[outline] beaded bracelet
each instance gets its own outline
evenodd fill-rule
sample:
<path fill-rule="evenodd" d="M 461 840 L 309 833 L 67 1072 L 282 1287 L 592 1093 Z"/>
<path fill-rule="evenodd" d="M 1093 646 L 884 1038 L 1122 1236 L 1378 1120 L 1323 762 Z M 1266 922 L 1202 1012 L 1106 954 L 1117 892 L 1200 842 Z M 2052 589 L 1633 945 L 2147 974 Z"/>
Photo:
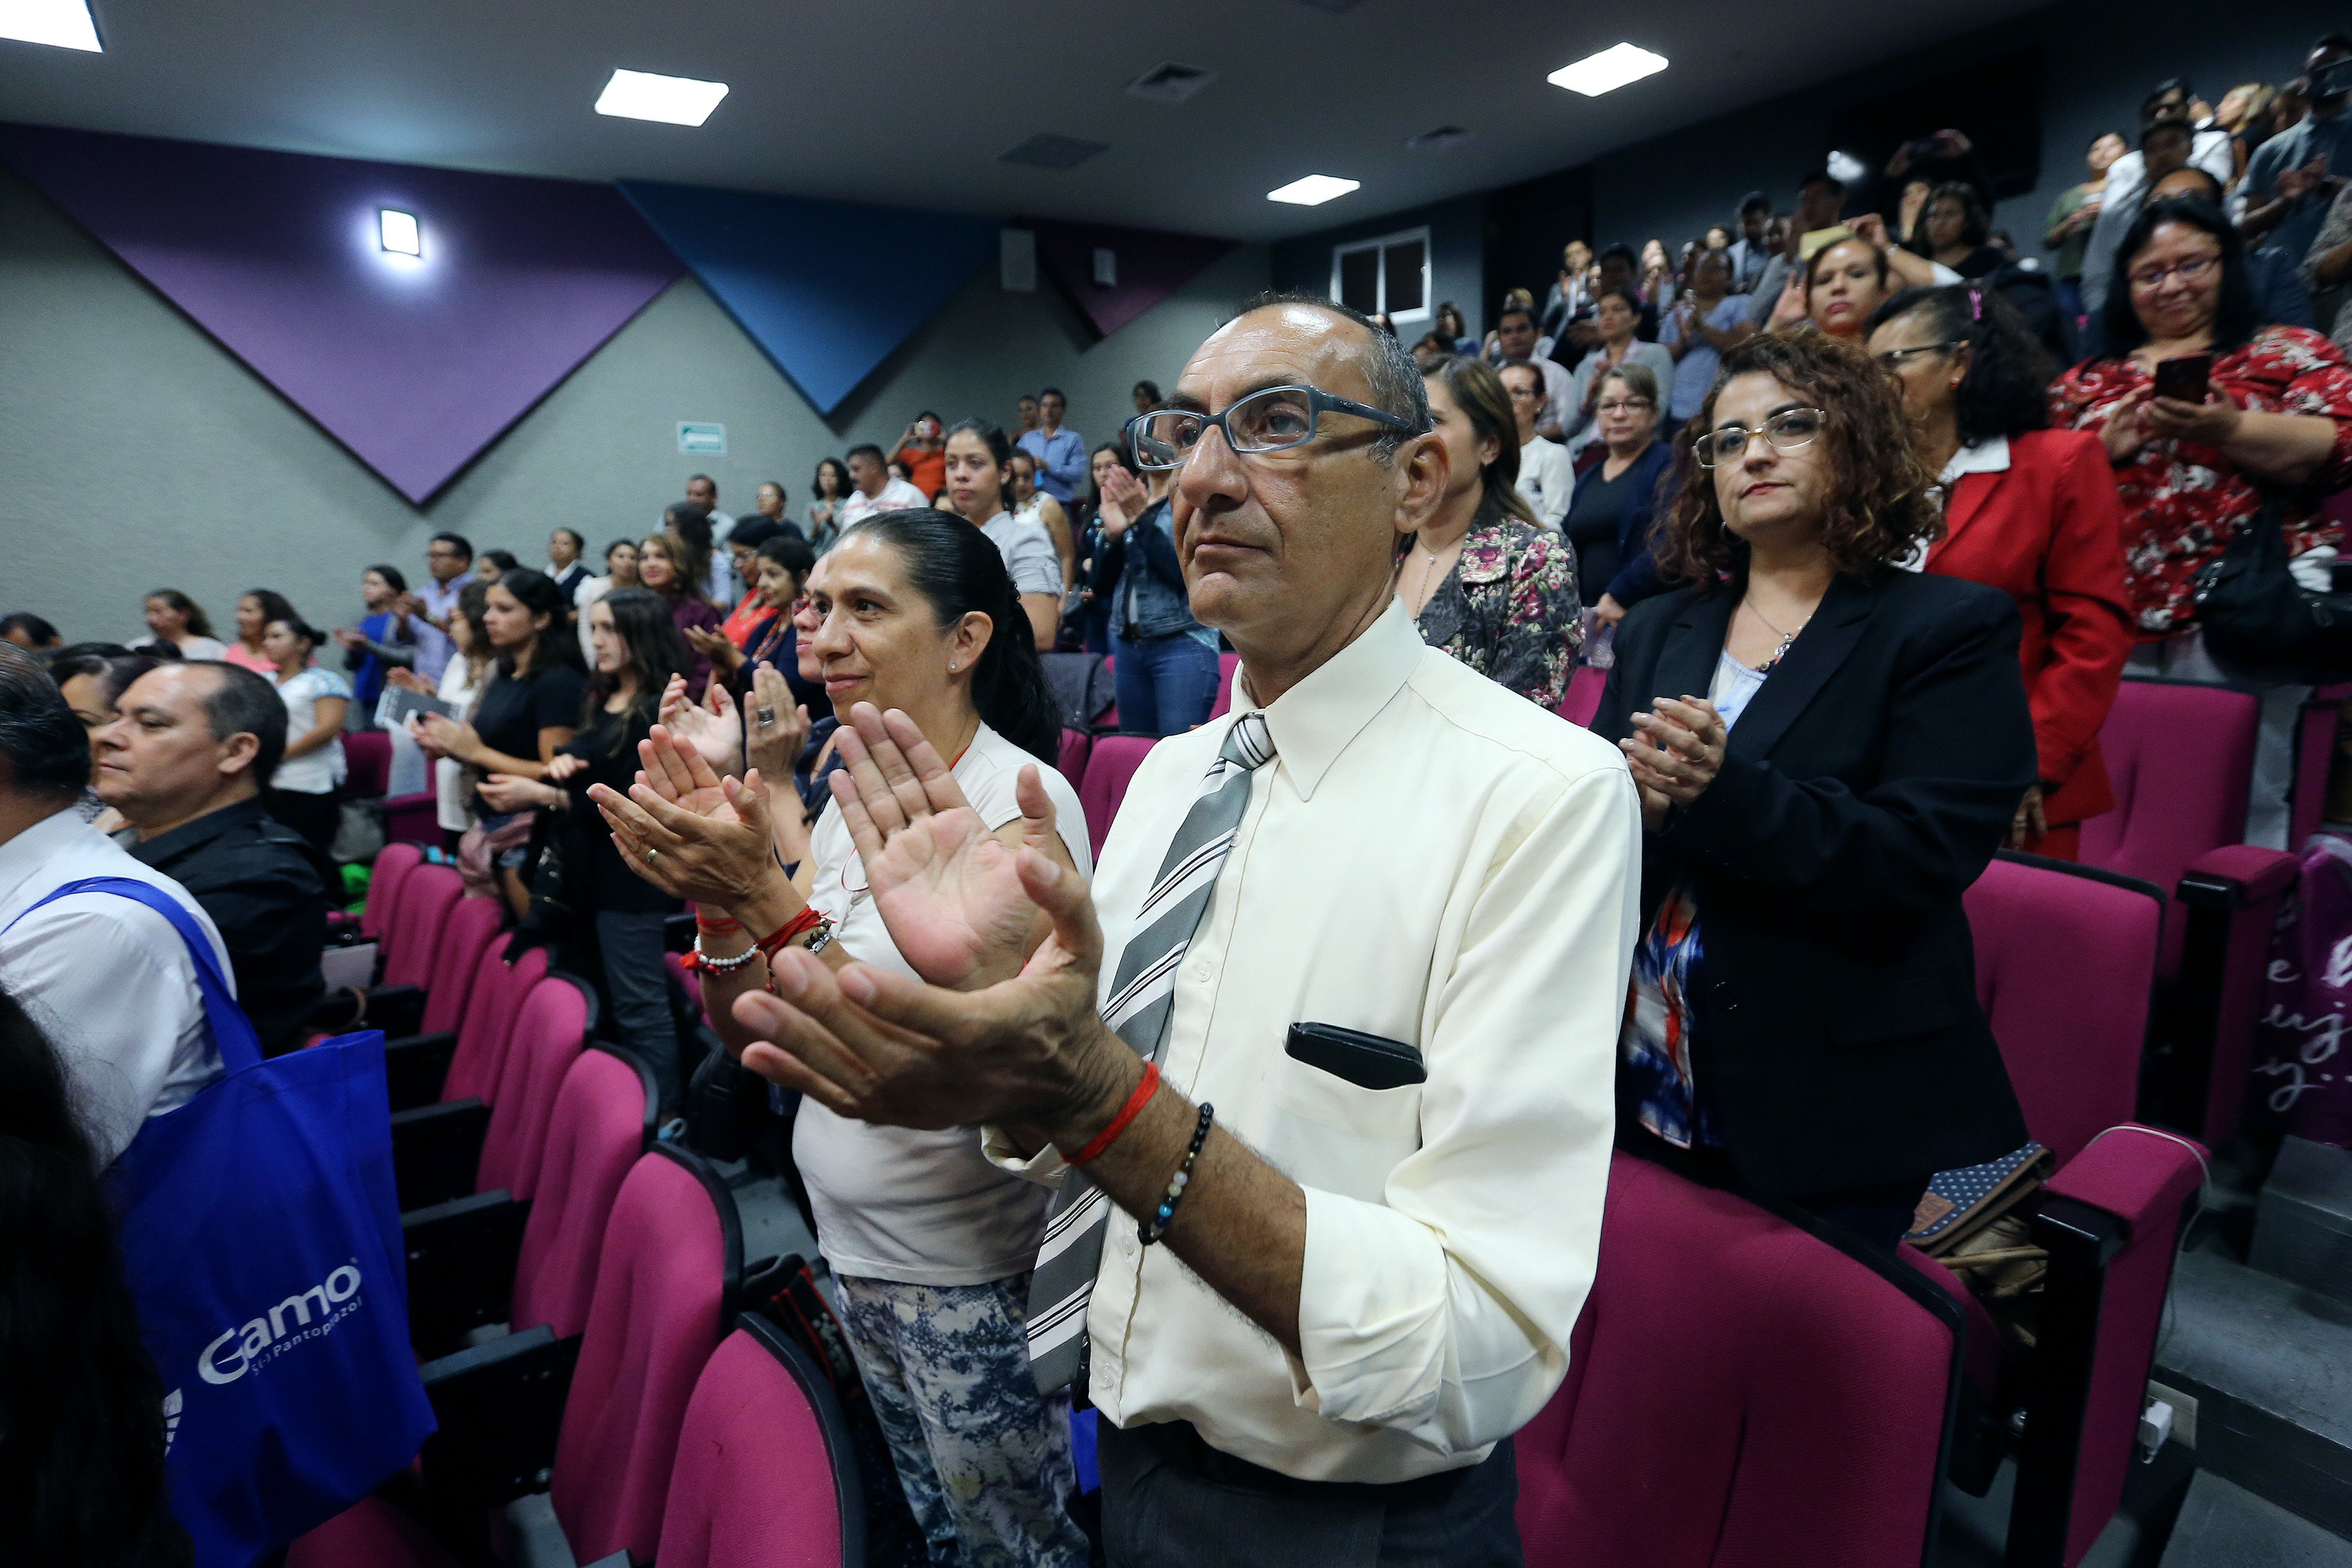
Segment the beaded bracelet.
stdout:
<path fill-rule="evenodd" d="M 701 972 L 720 975 L 731 973 L 740 970 L 761 954 L 758 946 L 748 948 L 740 953 L 728 957 L 716 957 L 708 953 L 702 946 L 703 933 L 698 930 L 692 954 L 693 967 Z"/>
<path fill-rule="evenodd" d="M 1139 1240 L 1144 1247 L 1155 1244 L 1162 1237 L 1187 1187 L 1212 1122 L 1213 1107 L 1204 1101 L 1201 1106 L 1195 1130 L 1181 1165 L 1171 1180 L 1162 1201 L 1152 1215 L 1138 1225 Z"/>

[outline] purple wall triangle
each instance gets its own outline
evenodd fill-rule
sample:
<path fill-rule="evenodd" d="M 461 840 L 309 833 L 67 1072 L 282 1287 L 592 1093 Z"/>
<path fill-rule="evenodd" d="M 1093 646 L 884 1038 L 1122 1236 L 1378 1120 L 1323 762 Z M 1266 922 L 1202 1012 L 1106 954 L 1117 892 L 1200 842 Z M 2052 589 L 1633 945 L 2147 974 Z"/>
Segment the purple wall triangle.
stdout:
<path fill-rule="evenodd" d="M 612 187 L 26 126 L 0 126 L 0 155 L 134 270 L 414 503 L 423 503 L 681 273 L 679 262 Z M 378 246 L 377 211 L 387 206 L 415 215 L 422 229 L 422 258 L 391 257 Z"/>
<path fill-rule="evenodd" d="M 1106 337 L 1166 298 L 1234 247 L 1234 241 L 1157 231 L 1040 219 L 1028 225 L 1036 232 L 1038 260 L 1099 334 Z M 1094 251 L 1107 247 L 1115 255 L 1116 283 L 1107 286 L 1095 283 Z"/>

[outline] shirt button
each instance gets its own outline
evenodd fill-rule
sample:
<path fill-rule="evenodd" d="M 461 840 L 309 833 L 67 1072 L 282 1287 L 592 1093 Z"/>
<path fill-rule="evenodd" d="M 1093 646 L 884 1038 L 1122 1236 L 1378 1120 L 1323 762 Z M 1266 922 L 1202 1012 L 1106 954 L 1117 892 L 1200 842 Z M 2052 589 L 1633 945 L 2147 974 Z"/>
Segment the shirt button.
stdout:
<path fill-rule="evenodd" d="M 1213 972 L 1213 965 L 1208 961 L 1204 960 L 1197 964 L 1194 971 L 1196 978 L 1205 983 L 1211 979 Z"/>

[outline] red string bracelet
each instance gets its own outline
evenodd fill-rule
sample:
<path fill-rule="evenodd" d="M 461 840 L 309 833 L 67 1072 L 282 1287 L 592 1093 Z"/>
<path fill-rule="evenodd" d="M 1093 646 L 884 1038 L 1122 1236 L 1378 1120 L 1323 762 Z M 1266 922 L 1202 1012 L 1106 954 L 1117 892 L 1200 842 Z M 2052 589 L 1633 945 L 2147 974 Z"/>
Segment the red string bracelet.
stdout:
<path fill-rule="evenodd" d="M 1139 1115 L 1158 1087 L 1160 1074 L 1155 1063 L 1147 1062 L 1141 1079 L 1118 1114 L 1108 1125 L 1070 1159 L 1072 1164 L 1085 1164 L 1103 1153 Z"/>
<path fill-rule="evenodd" d="M 801 912 L 773 933 L 758 941 L 755 945 L 763 955 L 772 958 L 784 945 L 824 922 L 824 918 L 813 907 L 804 907 Z"/>

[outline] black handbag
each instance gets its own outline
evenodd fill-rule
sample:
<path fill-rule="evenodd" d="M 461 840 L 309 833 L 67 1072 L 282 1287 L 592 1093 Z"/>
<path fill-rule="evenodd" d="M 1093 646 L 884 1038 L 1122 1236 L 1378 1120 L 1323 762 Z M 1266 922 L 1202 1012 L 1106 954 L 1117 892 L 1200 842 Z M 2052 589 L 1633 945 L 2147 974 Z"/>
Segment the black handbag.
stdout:
<path fill-rule="evenodd" d="M 2291 574 L 2277 503 L 2269 501 L 2251 522 L 2236 530 L 2219 556 L 2198 571 L 2192 592 L 2205 649 L 2227 675 L 2254 684 L 2325 685 L 2352 679 L 2352 592 L 2315 593 L 2301 586 Z"/>

